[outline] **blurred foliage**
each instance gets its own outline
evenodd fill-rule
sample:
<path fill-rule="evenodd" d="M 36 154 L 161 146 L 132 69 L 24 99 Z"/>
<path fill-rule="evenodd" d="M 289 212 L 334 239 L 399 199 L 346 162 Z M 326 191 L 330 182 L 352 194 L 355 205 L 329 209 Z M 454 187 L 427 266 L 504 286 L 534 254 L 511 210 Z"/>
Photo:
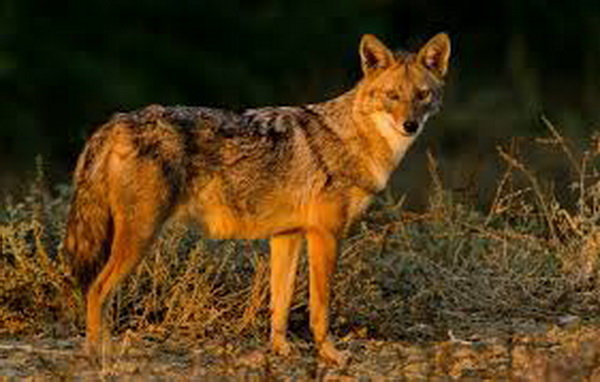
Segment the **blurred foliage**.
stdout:
<path fill-rule="evenodd" d="M 598 126 L 600 95 L 600 3 L 596 0 L 573 0 L 565 3 L 536 0 L 510 0 L 484 3 L 435 1 L 347 0 L 342 3 L 330 1 L 284 1 L 268 0 L 244 2 L 236 0 L 170 2 L 151 0 L 111 2 L 92 0 L 59 4 L 33 0 L 3 0 L 0 9 L 0 185 L 24 170 L 32 170 L 35 154 L 43 154 L 62 177 L 71 168 L 87 134 L 115 112 L 133 109 L 151 103 L 200 105 L 239 108 L 271 104 L 288 104 L 320 101 L 345 91 L 360 75 L 356 50 L 361 33 L 375 33 L 394 48 L 414 48 L 442 29 L 452 35 L 454 52 L 446 111 L 436 122 L 445 129 L 434 138 L 449 155 L 467 139 L 476 143 L 487 137 L 521 134 L 540 129 L 538 118 L 543 111 L 572 134 L 584 136 Z"/>

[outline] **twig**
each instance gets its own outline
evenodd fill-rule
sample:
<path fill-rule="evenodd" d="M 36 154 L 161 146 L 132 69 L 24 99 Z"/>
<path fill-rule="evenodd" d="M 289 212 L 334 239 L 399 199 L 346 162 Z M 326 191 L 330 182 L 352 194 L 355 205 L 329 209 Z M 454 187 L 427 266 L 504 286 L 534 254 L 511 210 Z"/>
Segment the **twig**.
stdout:
<path fill-rule="evenodd" d="M 581 177 L 582 173 L 582 169 L 580 163 L 580 161 L 576 159 L 571 149 L 567 144 L 564 138 L 557 130 L 553 125 L 546 117 L 545 115 L 542 115 L 541 118 L 542 121 L 550 131 L 552 135 L 556 141 L 568 158 L 570 162 L 574 168 Z"/>
<path fill-rule="evenodd" d="M 538 203 L 544 214 L 550 234 L 554 241 L 556 241 L 557 237 L 550 210 L 542 193 L 541 188 L 535 175 L 530 171 L 520 162 L 515 158 L 505 152 L 502 148 L 498 146 L 498 151 L 500 156 L 509 164 L 523 173 L 531 183 L 533 190 L 535 195 L 538 200 Z"/>

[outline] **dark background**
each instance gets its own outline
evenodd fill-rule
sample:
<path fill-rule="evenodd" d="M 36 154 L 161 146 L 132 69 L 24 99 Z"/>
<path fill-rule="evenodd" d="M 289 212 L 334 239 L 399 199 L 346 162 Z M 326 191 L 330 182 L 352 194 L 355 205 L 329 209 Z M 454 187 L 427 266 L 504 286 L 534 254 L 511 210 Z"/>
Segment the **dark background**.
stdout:
<path fill-rule="evenodd" d="M 508 0 L 501 2 L 389 0 L 305 1 L 157 1 L 117 1 L 95 0 L 64 2 L 25 0 L 2 0 L 0 26 L 0 186 L 4 191 L 16 189 L 35 172 L 34 158 L 41 153 L 53 182 L 66 182 L 87 135 L 116 112 L 132 110 L 151 103 L 197 105 L 233 108 L 305 103 L 326 100 L 350 88 L 360 76 L 357 48 L 362 33 L 375 33 L 392 48 L 415 49 L 436 33 L 444 30 L 451 35 L 453 50 L 444 111 L 432 121 L 397 173 L 395 192 L 411 194 L 418 205 L 419 191 L 428 181 L 424 151 L 431 150 L 439 162 L 449 188 L 462 189 L 473 183 L 483 190 L 474 191 L 481 200 L 487 200 L 501 166 L 494 147 L 506 143 L 512 137 L 533 137 L 547 133 L 539 117 L 544 114 L 560 131 L 581 143 L 600 125 L 600 0 L 543 1 L 539 0 Z"/>

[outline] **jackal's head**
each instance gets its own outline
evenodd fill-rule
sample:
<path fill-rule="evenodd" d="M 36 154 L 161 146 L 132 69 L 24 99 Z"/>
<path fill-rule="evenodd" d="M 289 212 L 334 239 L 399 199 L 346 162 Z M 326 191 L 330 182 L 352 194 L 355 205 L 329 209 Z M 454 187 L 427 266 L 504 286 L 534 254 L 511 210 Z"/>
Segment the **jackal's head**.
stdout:
<path fill-rule="evenodd" d="M 385 137 L 412 137 L 417 136 L 428 117 L 440 109 L 443 81 L 447 71 L 450 52 L 450 40 L 446 34 L 440 33 L 432 38 L 417 53 L 394 53 L 374 36 L 369 34 L 363 36 L 359 49 L 364 77 L 358 86 L 354 112 L 357 117 L 371 119 Z"/>

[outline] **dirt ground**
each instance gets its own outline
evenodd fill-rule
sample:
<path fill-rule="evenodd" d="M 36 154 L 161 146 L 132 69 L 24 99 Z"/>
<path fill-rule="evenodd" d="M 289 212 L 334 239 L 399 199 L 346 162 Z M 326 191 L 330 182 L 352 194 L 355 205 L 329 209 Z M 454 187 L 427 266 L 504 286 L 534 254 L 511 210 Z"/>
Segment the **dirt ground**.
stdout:
<path fill-rule="evenodd" d="M 294 340 L 295 352 L 289 359 L 275 356 L 266 351 L 259 339 L 243 339 L 243 343 L 222 343 L 206 341 L 193 344 L 189 339 L 173 339 L 161 340 L 151 335 L 126 334 L 112 341 L 110 355 L 105 354 L 94 362 L 82 352 L 82 337 L 66 339 L 31 338 L 0 341 L 0 376 L 18 378 L 27 377 L 96 379 L 107 377 L 159 377 L 172 378 L 217 377 L 238 377 L 246 379 L 340 379 L 353 378 L 366 379 L 422 380 L 457 379 L 537 381 L 600 380 L 600 326 L 575 324 L 565 328 L 554 326 L 536 334 L 460 339 L 449 333 L 446 341 L 422 343 L 384 341 L 356 338 L 338 338 L 338 346 L 351 355 L 347 366 L 339 368 L 321 364 L 315 358 L 313 345 L 301 340 Z"/>

